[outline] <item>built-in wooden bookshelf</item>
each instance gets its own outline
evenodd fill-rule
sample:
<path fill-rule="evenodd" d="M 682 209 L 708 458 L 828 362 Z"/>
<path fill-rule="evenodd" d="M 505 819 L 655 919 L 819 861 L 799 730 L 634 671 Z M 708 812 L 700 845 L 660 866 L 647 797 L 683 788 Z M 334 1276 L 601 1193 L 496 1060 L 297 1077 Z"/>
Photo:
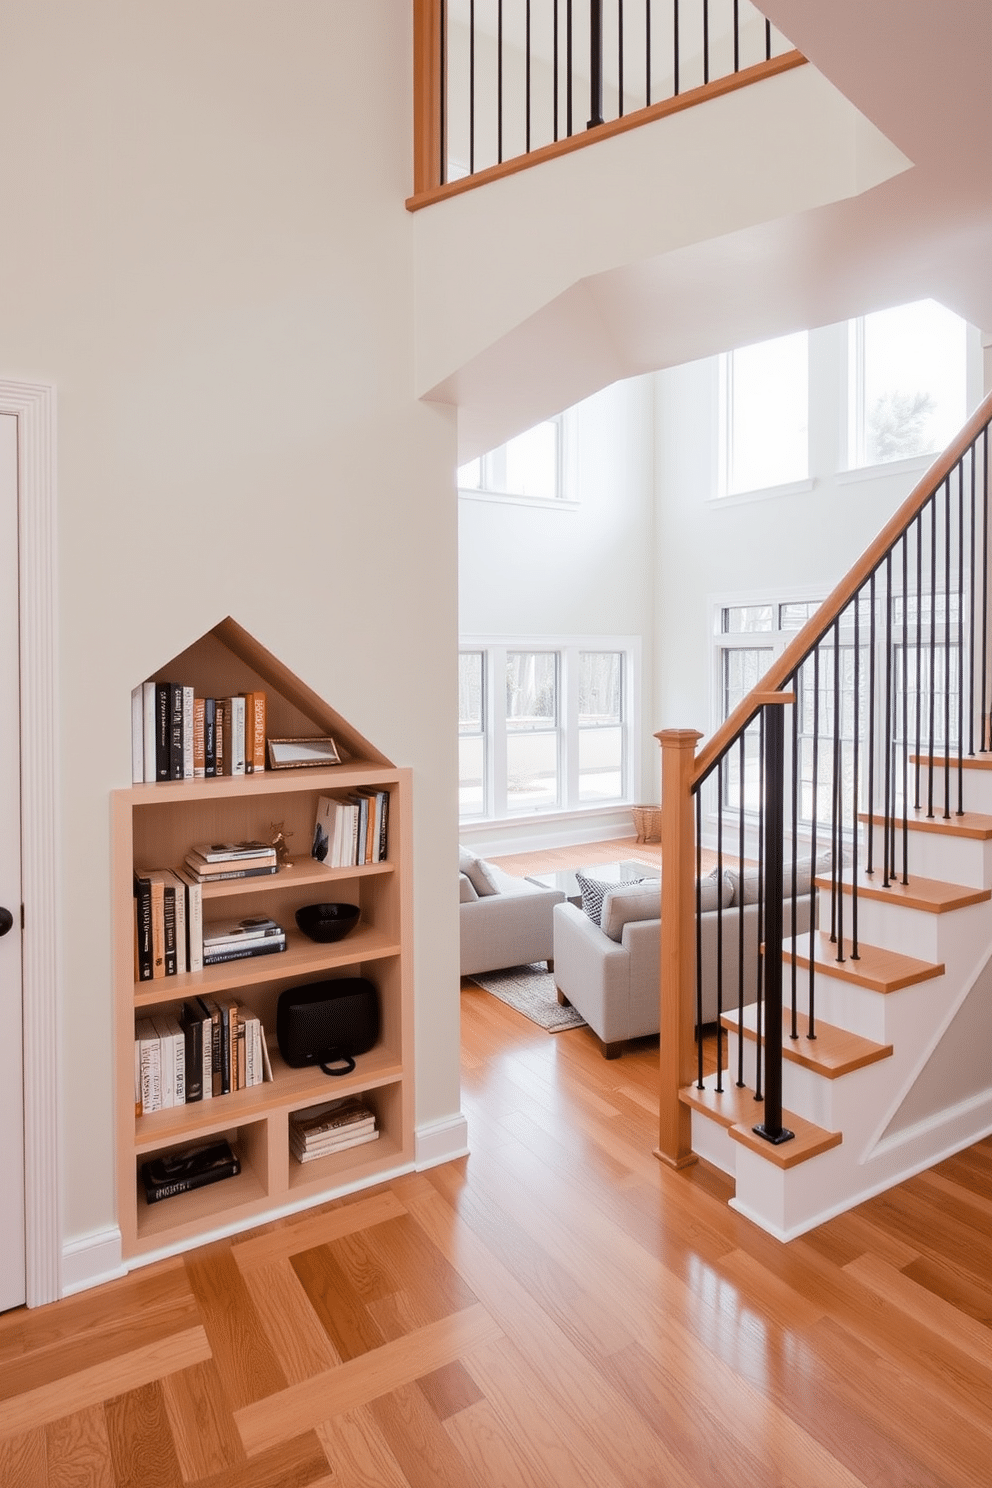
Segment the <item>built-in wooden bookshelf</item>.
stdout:
<path fill-rule="evenodd" d="M 267 1215 L 377 1181 L 413 1163 L 411 887 L 411 815 L 409 771 L 393 765 L 230 618 L 160 668 L 154 678 L 180 678 L 202 696 L 266 690 L 271 737 L 332 735 L 341 753 L 342 764 L 132 786 L 112 793 L 119 1222 L 125 1259 L 184 1247 L 211 1231 L 257 1222 Z M 228 916 L 264 912 L 286 927 L 288 946 L 283 954 L 222 963 L 196 973 L 135 982 L 133 867 L 175 867 L 195 841 L 269 840 L 280 823 L 293 859 L 275 875 L 203 885 L 203 909 Z M 175 1011 L 190 995 L 230 993 L 262 1019 L 274 1071 L 271 1082 L 136 1118 L 134 1100 L 134 1028 L 136 1012 Z M 275 1016 L 278 994 L 287 987 L 339 976 L 365 976 L 379 989 L 381 1039 L 345 1077 L 329 1078 L 318 1068 L 291 1069 L 279 1058 Z M 387 859 L 359 867 L 327 868 L 309 855 L 319 796 L 353 791 L 360 786 L 389 791 Z M 379 1139 L 302 1165 L 289 1153 L 289 1113 L 359 1092 L 376 1111 Z M 146 1202 L 139 1177 L 142 1161 L 207 1138 L 224 1136 L 233 1144 L 242 1162 L 240 1175 L 151 1204 Z M 332 900 L 358 904 L 362 913 L 356 929 L 339 942 L 318 945 L 296 929 L 295 910 L 306 903 Z"/>

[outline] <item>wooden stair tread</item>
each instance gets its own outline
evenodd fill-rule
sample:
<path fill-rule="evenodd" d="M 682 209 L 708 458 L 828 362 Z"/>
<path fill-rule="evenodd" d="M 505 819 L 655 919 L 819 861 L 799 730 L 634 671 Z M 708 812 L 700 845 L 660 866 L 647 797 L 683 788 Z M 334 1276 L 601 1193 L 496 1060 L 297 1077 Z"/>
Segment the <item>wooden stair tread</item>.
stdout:
<path fill-rule="evenodd" d="M 817 1019 L 814 1039 L 808 1038 L 809 1020 L 806 1014 L 797 1013 L 796 1020 L 799 1038 L 791 1038 L 792 1018 L 791 1011 L 783 1010 L 783 1058 L 830 1079 L 836 1078 L 891 1056 L 893 1052 L 892 1044 L 881 1044 Z M 753 1004 L 744 1009 L 743 1037 L 757 1040 L 757 1007 Z M 739 1013 L 735 1010 L 722 1015 L 721 1022 L 725 1028 L 737 1032 L 739 1025 Z"/>
<path fill-rule="evenodd" d="M 725 1087 L 722 1092 L 716 1092 L 716 1073 L 705 1076 L 702 1090 L 694 1083 L 680 1091 L 679 1098 L 684 1104 L 712 1118 L 727 1129 L 729 1136 L 779 1168 L 791 1168 L 841 1144 L 842 1133 L 828 1131 L 783 1108 L 782 1117 L 783 1125 L 794 1133 L 793 1138 L 779 1145 L 772 1144 L 754 1132 L 753 1127 L 760 1122 L 763 1103 L 756 1100 L 751 1090 L 738 1088 L 726 1070 L 724 1074 Z"/>
<path fill-rule="evenodd" d="M 960 762 L 963 769 L 980 770 L 992 770 L 992 755 L 987 753 L 979 756 L 963 756 Z M 909 757 L 910 763 L 928 766 L 932 761 L 935 769 L 944 769 L 945 762 L 943 755 L 935 756 L 911 753 Z M 952 773 L 956 771 L 959 763 L 956 756 L 951 758 L 950 765 Z"/>
<path fill-rule="evenodd" d="M 885 994 L 944 975 L 944 964 L 932 963 L 893 951 L 859 942 L 859 959 L 851 960 L 851 942 L 845 939 L 843 943 L 845 958 L 841 963 L 836 960 L 837 948 L 826 932 L 817 932 L 813 937 L 813 956 L 817 970 L 827 975 Z M 796 966 L 809 968 L 809 955 L 796 950 Z M 785 941 L 782 957 L 788 964 L 792 959 L 791 941 Z M 797 947 L 809 941 L 805 934 L 798 938 Z"/>
<path fill-rule="evenodd" d="M 937 814 L 928 818 L 925 809 L 909 809 L 907 816 L 908 829 L 981 840 L 992 840 L 992 815 L 967 811 L 960 816 L 953 814 L 948 818 Z M 887 820 L 882 813 L 859 812 L 859 820 L 880 825 Z M 898 831 L 902 824 L 902 811 L 900 807 L 890 820 L 894 820 Z"/>
<path fill-rule="evenodd" d="M 894 879 L 883 888 L 881 871 L 877 871 L 870 877 L 861 870 L 857 878 L 859 897 L 893 903 L 932 914 L 941 914 L 992 899 L 992 889 L 983 889 L 914 876 L 907 886 Z M 819 875 L 815 880 L 818 887 L 829 891 L 832 885 L 829 876 Z M 842 892 L 850 894 L 853 888 L 849 880 L 841 883 Z"/>

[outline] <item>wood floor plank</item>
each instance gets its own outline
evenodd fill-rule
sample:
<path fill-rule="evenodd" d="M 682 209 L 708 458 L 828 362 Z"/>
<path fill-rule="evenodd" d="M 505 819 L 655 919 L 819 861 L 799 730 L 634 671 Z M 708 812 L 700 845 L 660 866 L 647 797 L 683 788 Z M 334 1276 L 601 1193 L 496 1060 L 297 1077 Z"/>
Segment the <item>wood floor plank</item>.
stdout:
<path fill-rule="evenodd" d="M 322 1445 L 315 1432 L 310 1431 L 285 1441 L 254 1457 L 197 1482 L 194 1488 L 340 1488 L 339 1480 L 329 1466 Z"/>
<path fill-rule="evenodd" d="M 418 1379 L 418 1385 L 440 1421 L 442 1421 L 471 1407 L 482 1399 L 481 1392 L 460 1361 L 455 1361 Z"/>
<path fill-rule="evenodd" d="M 410 1488 L 409 1482 L 384 1437 L 369 1406 L 362 1406 L 339 1414 L 333 1420 L 319 1424 L 316 1430 L 333 1473 L 334 1488 Z"/>
<path fill-rule="evenodd" d="M 987 1372 L 989 1396 L 992 1400 L 992 1334 L 986 1326 L 964 1315 L 952 1305 L 875 1256 L 863 1256 L 844 1267 L 845 1272 L 855 1277 L 878 1297 L 891 1304 L 902 1317 L 911 1319 L 932 1332 L 942 1343 L 959 1351 Z"/>
<path fill-rule="evenodd" d="M 0 1484 L 18 1488 L 49 1488 L 45 1433 L 44 1428 L 37 1428 L 0 1439 Z"/>
<path fill-rule="evenodd" d="M 187 1273 L 223 1386 L 233 1409 L 272 1394 L 285 1386 L 286 1380 L 274 1354 L 228 1242 L 221 1242 L 187 1254 L 185 1259 Z"/>
<path fill-rule="evenodd" d="M 370 1410 L 411 1488 L 482 1488 L 471 1465 L 460 1453 L 417 1385 L 411 1383 L 371 1402 Z"/>
<path fill-rule="evenodd" d="M 332 1367 L 341 1359 L 326 1331 L 322 1326 L 288 1257 L 256 1264 L 243 1271 L 246 1286 L 251 1296 L 261 1323 L 288 1384 L 296 1383 Z"/>
<path fill-rule="evenodd" d="M 517 1436 L 507 1428 L 487 1400 L 482 1399 L 445 1420 L 445 1427 L 462 1456 L 470 1466 L 479 1482 L 490 1488 L 559 1488 L 563 1480 L 552 1474 L 550 1467 L 534 1461 Z"/>
<path fill-rule="evenodd" d="M 210 1345 L 202 1327 L 196 1327 L 145 1347 L 128 1352 L 50 1383 L 0 1401 L 0 1438 L 42 1425 L 101 1402 L 127 1389 L 155 1381 L 172 1370 L 184 1368 L 210 1357 Z"/>
<path fill-rule="evenodd" d="M 45 1431 L 48 1472 L 48 1488 L 115 1488 L 114 1474 L 104 1409 L 100 1406 L 92 1406 L 49 1424 Z"/>
<path fill-rule="evenodd" d="M 222 1472 L 245 1462 L 246 1456 L 233 1422 L 230 1404 L 224 1392 L 215 1363 L 212 1359 L 165 1377 L 162 1382 L 163 1397 L 178 1461 L 184 1481 L 193 1482 Z"/>
<path fill-rule="evenodd" d="M 243 1443 L 250 1456 L 278 1443 L 286 1435 L 306 1429 L 377 1398 L 463 1356 L 466 1352 L 500 1335 L 501 1329 L 479 1304 L 344 1363 L 322 1375 L 307 1380 L 235 1412 L 235 1418 Z"/>
<path fill-rule="evenodd" d="M 366 1230 L 383 1221 L 397 1218 L 405 1211 L 391 1190 L 383 1190 L 367 1197 L 348 1201 L 339 1208 L 323 1208 L 269 1227 L 262 1233 L 254 1233 L 243 1239 L 234 1236 L 232 1251 L 239 1266 L 244 1270 L 328 1243 L 345 1235 Z"/>
<path fill-rule="evenodd" d="M 368 1309 L 365 1299 L 354 1285 L 331 1246 L 319 1246 L 291 1257 L 290 1263 L 317 1319 L 324 1329 L 339 1359 L 351 1360 L 381 1347 L 386 1339 Z"/>
<path fill-rule="evenodd" d="M 116 1488 L 183 1488 L 181 1469 L 176 1454 L 160 1384 L 155 1382 L 128 1391 L 106 1402 L 105 1409 L 109 1447 L 114 1470 Z"/>

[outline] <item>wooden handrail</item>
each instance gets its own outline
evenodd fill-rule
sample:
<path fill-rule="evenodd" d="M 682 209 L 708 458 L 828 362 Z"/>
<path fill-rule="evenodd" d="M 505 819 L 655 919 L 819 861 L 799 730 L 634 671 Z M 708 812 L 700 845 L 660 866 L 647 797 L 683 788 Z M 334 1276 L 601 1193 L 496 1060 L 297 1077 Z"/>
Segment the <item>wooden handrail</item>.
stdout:
<path fill-rule="evenodd" d="M 440 185 L 440 41 L 439 22 L 440 0 L 415 0 L 415 170 L 414 193 L 404 204 L 412 212 L 671 115 L 806 64 L 807 58 L 796 49 L 788 52 L 589 129 L 584 130 L 456 180 Z M 429 88 L 437 88 L 428 110 L 426 95 Z M 427 11 L 437 11 L 437 19 L 428 21 Z M 420 63 L 418 48 L 428 48 Z M 434 72 L 429 71 L 434 58 Z"/>
<path fill-rule="evenodd" d="M 441 181 L 442 134 L 441 123 L 444 79 L 441 52 L 442 0 L 413 0 L 413 35 L 414 169 L 414 193 L 429 193 L 439 188 Z"/>
<path fill-rule="evenodd" d="M 992 394 L 988 394 L 957 437 L 929 468 L 921 480 L 853 566 L 762 677 L 758 686 L 742 700 L 699 752 L 692 777 L 693 786 L 701 780 L 757 713 L 763 701 L 762 695 L 779 690 L 860 590 L 891 548 L 946 479 L 992 419 Z"/>

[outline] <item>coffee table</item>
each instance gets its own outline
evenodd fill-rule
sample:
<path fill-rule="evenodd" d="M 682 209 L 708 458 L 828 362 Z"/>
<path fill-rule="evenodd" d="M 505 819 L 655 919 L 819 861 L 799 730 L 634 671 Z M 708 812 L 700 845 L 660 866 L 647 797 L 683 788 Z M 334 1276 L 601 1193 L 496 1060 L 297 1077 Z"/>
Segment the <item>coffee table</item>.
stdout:
<path fill-rule="evenodd" d="M 598 882 L 616 885 L 641 879 L 660 879 L 660 871 L 657 865 L 640 862 L 636 860 L 625 860 L 620 862 L 595 864 L 575 869 L 565 869 L 545 874 L 526 876 L 529 881 L 543 888 L 553 888 L 565 893 L 567 899 L 573 904 L 580 905 L 582 898 L 576 876 L 580 874 Z"/>

